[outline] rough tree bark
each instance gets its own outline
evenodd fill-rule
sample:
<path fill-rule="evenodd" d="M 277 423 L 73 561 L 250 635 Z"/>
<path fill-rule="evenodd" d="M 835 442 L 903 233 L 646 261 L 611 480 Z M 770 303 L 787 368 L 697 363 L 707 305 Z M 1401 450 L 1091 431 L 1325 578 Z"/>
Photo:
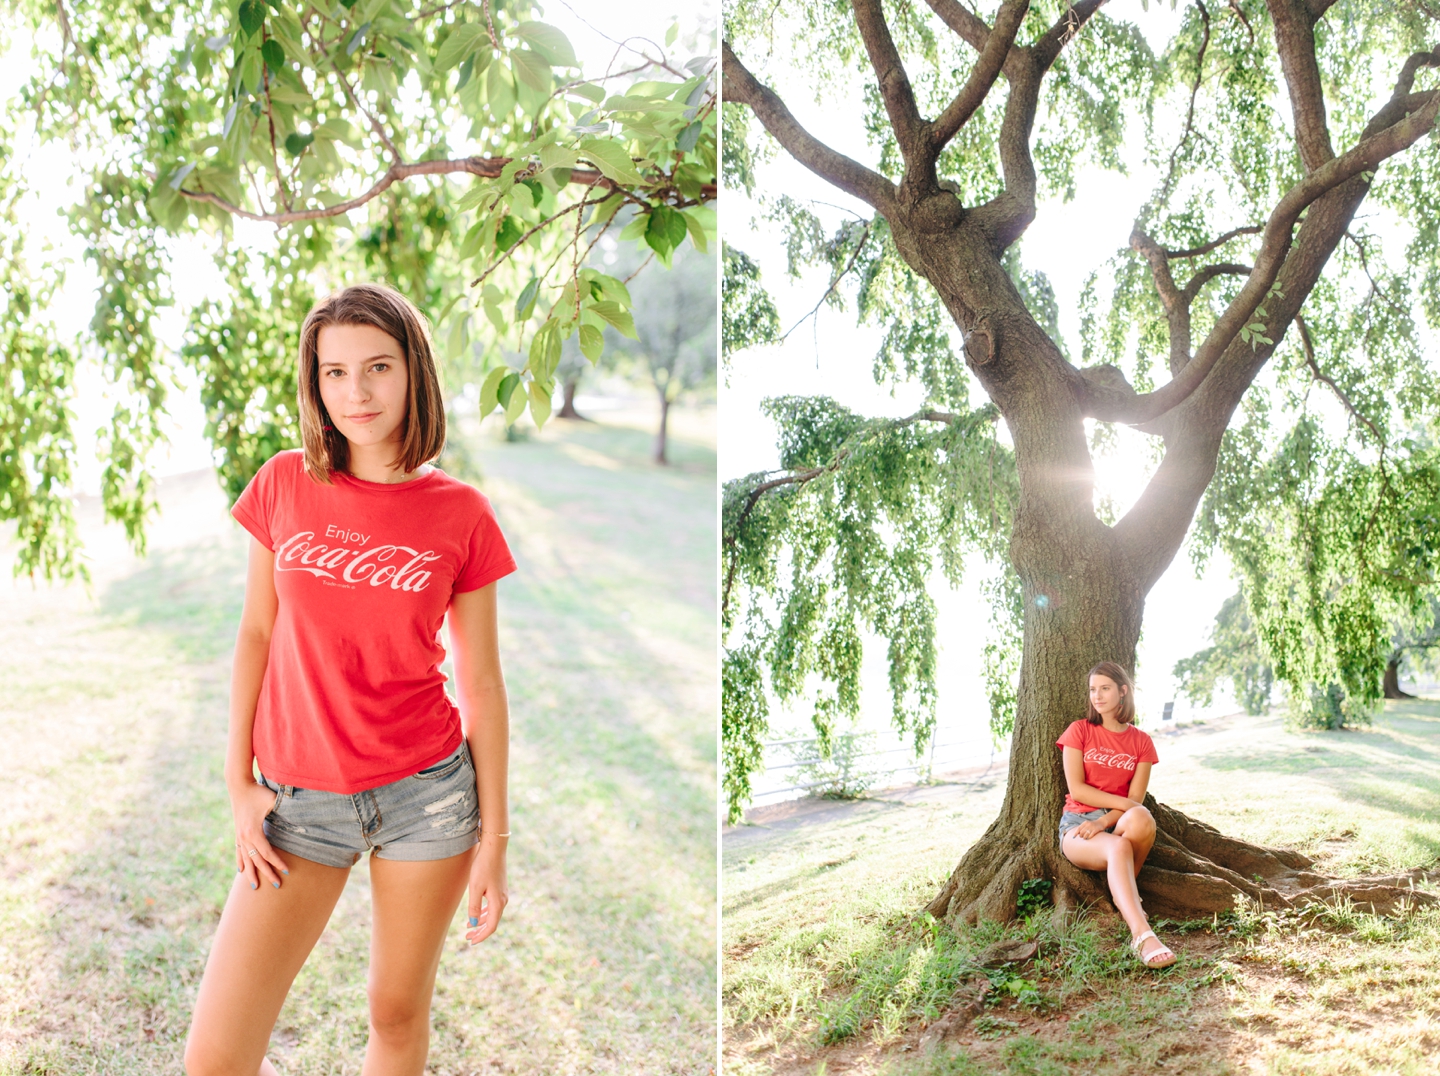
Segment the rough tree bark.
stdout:
<path fill-rule="evenodd" d="M 966 85 L 936 121 L 922 118 L 878 0 L 853 0 L 854 15 L 906 167 L 898 184 L 822 144 L 800 126 L 777 95 L 755 79 L 726 42 L 723 48 L 724 98 L 745 104 L 788 153 L 822 178 L 871 205 L 887 221 L 900 256 L 933 286 L 965 338 L 966 364 L 1001 411 L 1013 440 L 1021 493 L 1009 549 L 1025 598 L 1022 660 L 1006 797 L 998 817 L 964 857 L 927 909 L 940 917 L 1011 919 L 1023 880 L 1050 878 L 1058 910 L 1109 902 L 1103 875 L 1077 869 L 1060 854 L 1056 833 L 1065 787 L 1056 737 L 1083 709 L 1086 671 L 1107 658 L 1133 669 L 1146 595 L 1177 553 L 1216 466 L 1222 436 L 1244 393 L 1275 349 L 1238 338 L 1269 296 L 1265 335 L 1278 342 L 1299 311 L 1369 188 L 1367 174 L 1435 127 L 1440 93 L 1411 93 L 1416 68 L 1440 65 L 1440 49 L 1408 58 L 1393 94 L 1352 148 L 1337 156 L 1331 147 L 1314 48 L 1314 26 L 1328 5 L 1272 0 L 1271 6 L 1305 174 L 1280 200 L 1266 223 L 1240 230 L 1263 237 L 1254 267 L 1224 263 L 1198 268 L 1183 287 L 1172 277 L 1172 263 L 1214 250 L 1166 251 L 1137 228 L 1132 243 L 1150 261 L 1172 334 L 1170 383 L 1138 395 L 1113 365 L 1076 370 L 1030 314 L 1000 260 L 1034 217 L 1036 182 L 1029 136 L 1045 72 L 1105 0 L 1080 0 L 1047 32 L 1026 47 L 1015 42 L 1026 0 L 1005 0 L 993 29 L 955 0 L 925 1 L 978 55 Z M 1305 855 L 1238 841 L 1147 796 L 1160 835 L 1138 883 L 1150 914 L 1180 917 L 1230 909 L 1239 894 L 1276 906 L 1344 894 L 1381 910 L 1434 899 L 1411 889 L 1412 876 L 1341 881 L 1318 875 Z M 1134 508 L 1112 527 L 1100 522 L 1093 509 L 1093 470 L 1083 426 L 1087 418 L 1130 423 L 1165 440 L 1164 460 Z M 986 204 L 968 208 L 940 185 L 935 159 L 1002 74 L 1009 86 L 997 151 L 1005 176 L 1005 191 Z M 1246 277 L 1242 290 L 1191 355 L 1189 307 L 1209 280 L 1225 273 Z"/>

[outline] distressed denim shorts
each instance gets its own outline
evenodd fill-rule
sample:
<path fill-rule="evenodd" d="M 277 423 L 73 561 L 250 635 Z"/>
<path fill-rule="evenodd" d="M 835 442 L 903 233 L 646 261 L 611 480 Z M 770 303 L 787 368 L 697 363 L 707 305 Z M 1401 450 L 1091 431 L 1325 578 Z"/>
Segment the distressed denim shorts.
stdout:
<path fill-rule="evenodd" d="M 389 860 L 424 861 L 445 859 L 464 852 L 476 844 L 479 821 L 476 777 L 466 741 L 459 748 L 448 757 L 411 776 L 368 790 L 349 795 L 278 784 L 261 775 L 261 783 L 276 794 L 275 804 L 263 823 L 266 837 L 275 848 L 332 867 L 349 868 L 367 851 Z"/>
<path fill-rule="evenodd" d="M 1087 821 L 1097 821 L 1107 813 L 1108 809 L 1098 809 L 1093 811 L 1081 813 L 1066 811 L 1062 814 L 1059 825 L 1059 838 L 1062 843 L 1065 836 L 1071 831 Z M 1114 833 L 1114 826 L 1106 827 L 1105 832 Z"/>

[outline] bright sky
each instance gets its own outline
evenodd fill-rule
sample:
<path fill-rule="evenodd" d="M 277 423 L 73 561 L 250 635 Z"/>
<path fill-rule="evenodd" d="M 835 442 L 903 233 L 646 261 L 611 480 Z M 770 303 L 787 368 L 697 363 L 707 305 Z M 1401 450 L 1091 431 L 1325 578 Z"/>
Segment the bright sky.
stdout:
<path fill-rule="evenodd" d="M 605 71 L 620 52 L 615 70 L 633 66 L 634 52 L 619 48 L 623 42 L 644 48 L 646 39 L 662 45 L 667 29 L 678 19 L 682 41 L 715 33 L 717 7 L 713 0 L 656 0 L 642 4 L 633 0 L 586 0 L 583 4 L 552 0 L 544 4 L 543 19 L 566 33 L 586 73 Z M 95 277 L 83 257 L 83 246 L 70 235 L 60 214 L 79 197 L 74 169 L 66 147 L 42 146 L 21 140 L 14 161 L 0 163 L 0 167 L 24 168 L 34 193 L 27 208 L 30 227 L 28 250 L 33 265 L 47 246 L 53 249 L 44 259 L 66 267 L 66 282 L 50 311 L 57 324 L 78 334 L 93 314 Z M 211 258 L 213 240 L 203 236 L 188 236 L 169 243 L 173 266 L 172 285 L 177 304 L 164 315 L 160 339 L 172 349 L 181 346 L 187 310 L 202 299 L 222 295 L 224 283 Z M 210 448 L 204 437 L 204 415 L 197 384 L 184 382 L 171 394 L 166 432 L 170 443 L 160 448 L 152 462 L 160 475 L 191 471 L 211 464 Z M 112 405 L 103 377 L 94 365 L 81 368 L 75 404 L 77 443 L 83 447 L 94 443 L 93 431 L 108 423 Z M 9 53 L 0 58 L 0 102 L 7 110 L 14 106 L 16 92 L 34 73 L 28 38 L 15 34 Z M 77 466 L 78 491 L 92 494 L 98 492 L 102 464 L 91 454 L 82 454 Z M 267 245 L 273 232 L 267 225 L 237 220 L 234 235 L 238 242 L 257 247 Z"/>
<path fill-rule="evenodd" d="M 875 385 L 870 366 L 883 332 L 855 326 L 853 314 L 826 309 L 795 331 L 782 346 L 754 350 L 733 358 L 727 385 L 722 386 L 719 471 L 723 480 L 778 466 L 773 425 L 758 413 L 764 397 L 791 394 L 825 394 L 863 414 L 897 416 L 913 412 L 924 399 L 918 387 L 903 387 L 893 396 Z M 1081 173 L 1073 203 L 1043 202 L 1021 245 L 1024 265 L 1048 274 L 1059 302 L 1062 332 L 1075 356 L 1079 353 L 1080 297 L 1087 275 L 1126 244 L 1137 211 L 1159 179 L 1135 152 L 1128 177 L 1092 168 Z M 1157 715 L 1165 702 L 1175 700 L 1177 716 L 1199 716 L 1185 701 L 1176 699 L 1171 671 L 1175 662 L 1206 646 L 1215 613 L 1236 587 L 1222 558 L 1197 580 L 1183 548 L 1172 567 L 1151 591 L 1139 654 L 1137 699 L 1143 712 Z M 989 714 L 980 676 L 988 609 L 978 591 L 978 575 L 953 592 L 938 574 L 931 592 L 940 608 L 940 700 L 942 739 L 980 735 Z M 786 275 L 783 251 L 764 234 L 771 225 L 755 221 L 757 207 L 740 192 L 725 190 L 723 224 L 725 238 L 758 261 L 787 331 L 816 304 L 828 281 L 820 272 L 793 284 Z M 865 163 L 875 160 L 857 117 L 864 114 L 857 87 L 817 102 L 800 81 L 786 78 L 781 49 L 776 60 L 751 70 L 780 93 L 803 126 L 829 145 Z M 1147 438 L 1130 432 L 1114 456 L 1096 459 L 1097 494 L 1111 494 L 1122 512 L 1139 494 L 1146 480 Z M 870 217 L 870 209 L 820 181 L 781 152 L 759 172 L 761 186 L 800 199 L 816 199 Z M 1157 51 L 1178 27 L 1181 13 L 1153 1 L 1145 13 L 1139 0 L 1120 0 L 1106 8 L 1113 17 L 1136 20 Z M 882 728 L 889 724 L 883 644 L 868 646 L 861 729 Z M 781 730 L 803 729 L 809 718 L 803 709 L 778 723 Z M 816 206 L 828 227 L 839 223 L 845 213 Z M 1234 699 L 1220 698 L 1209 713 L 1234 713 Z"/>

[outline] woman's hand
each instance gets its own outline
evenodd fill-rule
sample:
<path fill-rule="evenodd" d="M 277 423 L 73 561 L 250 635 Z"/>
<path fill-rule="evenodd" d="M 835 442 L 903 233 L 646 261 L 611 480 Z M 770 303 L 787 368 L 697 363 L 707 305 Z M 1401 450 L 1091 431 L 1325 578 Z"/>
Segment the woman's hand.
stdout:
<path fill-rule="evenodd" d="M 498 926 L 508 899 L 505 865 L 506 837 L 489 837 L 482 835 L 481 841 L 472 863 L 469 880 L 468 920 L 469 928 L 465 936 L 472 945 L 480 943 L 494 933 Z"/>
<path fill-rule="evenodd" d="M 236 853 L 237 871 L 245 875 L 253 890 L 262 882 L 277 888 L 281 885 L 281 875 L 288 875 L 288 866 L 267 840 L 264 832 L 263 821 L 276 802 L 276 794 L 263 785 L 252 782 L 231 788 L 231 801 L 236 839 Z"/>
<path fill-rule="evenodd" d="M 1099 820 L 1086 820 L 1076 827 L 1072 832 L 1079 837 L 1087 840 L 1104 831 L 1106 827 Z"/>

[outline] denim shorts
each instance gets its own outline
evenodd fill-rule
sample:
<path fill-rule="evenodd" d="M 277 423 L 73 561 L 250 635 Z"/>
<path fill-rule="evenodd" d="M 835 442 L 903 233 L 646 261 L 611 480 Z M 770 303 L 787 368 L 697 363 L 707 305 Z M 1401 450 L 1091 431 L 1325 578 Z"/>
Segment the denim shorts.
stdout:
<path fill-rule="evenodd" d="M 479 821 L 476 777 L 466 741 L 459 748 L 447 758 L 403 779 L 355 794 L 342 794 L 278 784 L 261 775 L 260 782 L 276 794 L 276 803 L 264 821 L 264 834 L 275 848 L 327 866 L 347 868 L 356 863 L 363 852 L 372 851 L 381 858 L 404 861 L 442 860 L 464 852 L 476 844 Z"/>
<path fill-rule="evenodd" d="M 1087 821 L 1097 821 L 1107 813 L 1108 809 L 1098 809 L 1093 811 L 1081 813 L 1066 811 L 1062 814 L 1059 825 L 1059 837 L 1062 843 L 1065 836 L 1071 831 Z M 1104 832 L 1113 833 L 1114 824 L 1104 830 Z"/>

